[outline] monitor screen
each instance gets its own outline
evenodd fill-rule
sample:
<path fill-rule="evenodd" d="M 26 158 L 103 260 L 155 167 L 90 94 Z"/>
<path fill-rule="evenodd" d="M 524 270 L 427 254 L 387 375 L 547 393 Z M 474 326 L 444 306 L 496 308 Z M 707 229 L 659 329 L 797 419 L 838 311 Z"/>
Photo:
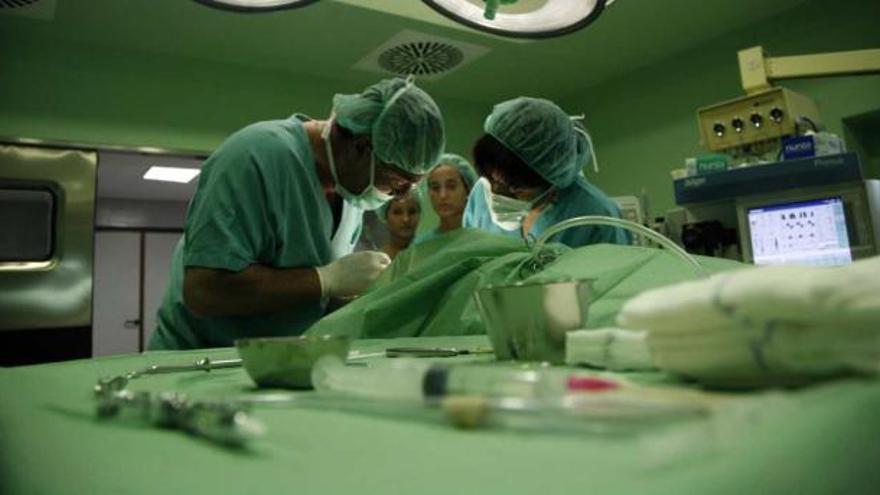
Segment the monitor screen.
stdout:
<path fill-rule="evenodd" d="M 773 265 L 788 264 L 826 266 L 844 265 L 853 262 L 847 229 L 843 201 L 839 196 L 821 199 L 749 208 L 747 212 L 753 260 L 756 265 Z"/>

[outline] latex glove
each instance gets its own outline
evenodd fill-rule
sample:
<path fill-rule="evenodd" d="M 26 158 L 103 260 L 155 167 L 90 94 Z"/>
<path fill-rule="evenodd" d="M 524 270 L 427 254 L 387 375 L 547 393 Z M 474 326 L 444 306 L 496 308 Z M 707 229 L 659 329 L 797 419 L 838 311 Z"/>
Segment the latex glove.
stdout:
<path fill-rule="evenodd" d="M 358 295 L 368 288 L 391 263 L 391 259 L 384 253 L 376 251 L 361 251 L 343 257 L 327 265 L 316 268 L 320 281 L 322 293 L 322 298 L 344 298 Z"/>

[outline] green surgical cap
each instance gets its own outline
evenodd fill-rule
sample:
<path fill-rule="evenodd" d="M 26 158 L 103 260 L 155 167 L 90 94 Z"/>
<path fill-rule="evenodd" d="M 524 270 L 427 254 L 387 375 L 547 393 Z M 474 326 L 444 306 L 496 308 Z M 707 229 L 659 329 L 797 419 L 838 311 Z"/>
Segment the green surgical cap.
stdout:
<path fill-rule="evenodd" d="M 370 134 L 375 157 L 384 162 L 390 163 L 409 173 L 423 175 L 437 162 L 445 146 L 445 135 L 442 115 L 436 104 L 428 94 L 414 85 L 410 79 L 395 78 L 381 81 L 367 88 L 361 94 L 338 94 L 332 99 L 337 123 L 355 134 Z"/>
<path fill-rule="evenodd" d="M 449 165 L 453 166 L 458 170 L 467 189 L 470 190 L 478 179 L 478 175 L 472 166 L 466 159 L 459 155 L 451 153 L 445 153 L 440 158 L 434 169 L 442 165 Z"/>
<path fill-rule="evenodd" d="M 376 212 L 377 216 L 382 223 L 387 223 L 387 215 L 392 203 L 413 199 L 417 200 L 416 201 L 421 211 L 421 195 L 418 189 L 414 187 L 410 191 L 410 192 L 403 196 L 397 197 L 383 204 Z"/>
<path fill-rule="evenodd" d="M 520 97 L 497 104 L 484 123 L 484 131 L 500 142 L 543 178 L 555 186 L 562 188 L 572 184 L 580 172 L 591 160 L 590 148 L 581 124 L 549 100 L 525 97 Z"/>

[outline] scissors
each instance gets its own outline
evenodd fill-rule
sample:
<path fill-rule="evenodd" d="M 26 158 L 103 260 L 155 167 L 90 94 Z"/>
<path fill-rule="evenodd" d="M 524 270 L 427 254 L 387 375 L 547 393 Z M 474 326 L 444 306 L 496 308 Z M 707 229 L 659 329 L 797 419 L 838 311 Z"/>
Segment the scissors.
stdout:
<path fill-rule="evenodd" d="M 385 356 L 389 358 L 398 357 L 414 357 L 418 358 L 429 357 L 451 357 L 463 355 L 491 354 L 495 352 L 490 348 L 459 349 L 455 348 L 440 348 L 418 347 L 394 347 L 386 349 Z"/>

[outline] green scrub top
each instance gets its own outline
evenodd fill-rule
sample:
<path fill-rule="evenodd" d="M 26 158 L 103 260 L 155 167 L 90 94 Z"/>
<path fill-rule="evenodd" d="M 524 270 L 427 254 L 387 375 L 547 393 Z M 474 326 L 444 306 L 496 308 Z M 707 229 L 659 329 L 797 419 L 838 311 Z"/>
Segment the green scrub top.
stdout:
<path fill-rule="evenodd" d="M 235 339 L 246 337 L 300 335 L 324 314 L 324 308 L 319 301 L 271 314 L 228 317 L 199 317 L 187 310 L 183 303 L 183 276 L 185 267 L 205 267 L 238 272 L 253 264 L 279 268 L 314 267 L 324 265 L 351 252 L 360 234 L 362 211 L 344 202 L 340 224 L 333 236 L 333 215 L 318 177 L 313 153 L 301 117 L 295 116 L 288 119 L 255 123 L 235 133 L 222 144 L 203 165 L 198 188 L 188 208 L 185 232 L 173 255 L 170 281 L 157 317 L 158 325 L 149 342 L 149 349 L 179 349 L 232 346 Z"/>

